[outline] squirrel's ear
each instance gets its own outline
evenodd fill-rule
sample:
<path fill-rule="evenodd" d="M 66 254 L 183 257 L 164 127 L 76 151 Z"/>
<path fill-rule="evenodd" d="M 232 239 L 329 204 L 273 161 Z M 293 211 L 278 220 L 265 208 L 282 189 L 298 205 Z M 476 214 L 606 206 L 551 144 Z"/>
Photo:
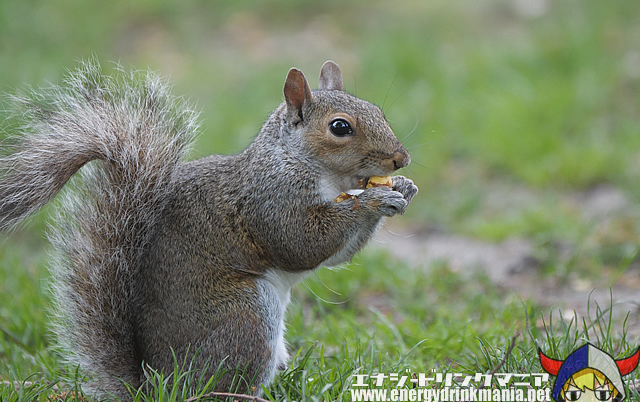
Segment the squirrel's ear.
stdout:
<path fill-rule="evenodd" d="M 319 81 L 319 90 L 336 90 L 343 91 L 343 82 L 342 73 L 338 65 L 332 61 L 329 60 L 324 63 L 321 69 Z"/>
<path fill-rule="evenodd" d="M 302 112 L 302 108 L 305 103 L 310 103 L 313 99 L 312 93 L 308 83 L 303 73 L 299 70 L 295 68 L 291 68 L 287 76 L 284 87 L 284 93 L 289 116 L 295 116 L 301 120 L 303 119 Z"/>

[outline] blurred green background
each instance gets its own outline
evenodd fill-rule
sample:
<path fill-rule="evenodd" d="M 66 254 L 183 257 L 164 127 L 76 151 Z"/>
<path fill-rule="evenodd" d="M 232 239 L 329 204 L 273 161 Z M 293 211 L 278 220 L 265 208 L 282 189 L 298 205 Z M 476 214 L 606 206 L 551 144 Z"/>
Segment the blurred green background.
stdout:
<path fill-rule="evenodd" d="M 0 7 L 0 92 L 12 93 L 25 87 L 57 82 L 81 60 L 96 55 L 108 72 L 116 61 L 126 67 L 158 70 L 175 84 L 175 92 L 193 101 L 202 112 L 202 129 L 193 158 L 213 153 L 236 153 L 250 142 L 269 113 L 283 100 L 282 86 L 289 67 L 301 67 L 314 87 L 321 64 L 330 58 L 342 66 L 347 90 L 382 107 L 395 131 L 412 154 L 413 164 L 403 173 L 416 181 L 421 191 L 409 213 L 413 226 L 463 234 L 492 242 L 518 236 L 533 238 L 540 249 L 542 264 L 551 272 L 568 270 L 552 258 L 559 243 L 577 245 L 596 242 L 607 250 L 579 256 L 579 269 L 595 272 L 625 259 L 638 242 L 637 209 L 629 208 L 594 241 L 596 221 L 581 213 L 574 196 L 606 184 L 623 193 L 629 204 L 635 205 L 640 197 L 640 123 L 640 3 L 633 1 L 536 0 L 358 1 L 109 1 L 2 1 Z"/>
<path fill-rule="evenodd" d="M 419 1 L 121 1 L 0 1 L 0 88 L 4 92 L 57 80 L 80 60 L 95 55 L 107 67 L 110 60 L 141 69 L 158 70 L 176 84 L 176 92 L 196 101 L 202 111 L 203 128 L 197 154 L 240 151 L 251 139 L 268 113 L 282 100 L 281 89 L 288 67 L 300 67 L 315 85 L 321 62 L 331 58 L 343 67 L 346 89 L 383 107 L 400 139 L 406 136 L 416 162 L 413 175 L 428 189 L 438 185 L 460 163 L 481 175 L 496 175 L 535 186 L 582 188 L 605 181 L 626 185 L 636 180 L 639 165 L 638 90 L 640 83 L 640 4 L 632 1 Z"/>
<path fill-rule="evenodd" d="M 158 70 L 176 86 L 174 92 L 193 101 L 201 111 L 201 132 L 192 159 L 212 153 L 237 153 L 249 144 L 270 112 L 283 100 L 282 87 L 289 67 L 302 68 L 314 88 L 322 62 L 331 58 L 342 67 L 346 90 L 382 107 L 397 135 L 411 152 L 413 164 L 402 172 L 417 183 L 421 190 L 405 217 L 393 221 L 405 230 L 454 234 L 491 243 L 519 237 L 531 242 L 541 276 L 552 283 L 585 278 L 597 284 L 612 285 L 628 272 L 638 272 L 640 177 L 640 1 L 565 0 L 460 0 L 340 1 L 336 0 L 198 1 L 20 1 L 0 0 L 0 92 L 6 94 L 59 81 L 82 60 L 96 55 L 106 71 L 113 71 L 115 61 L 127 68 Z M 1 272 L 5 285 L 0 307 L 3 317 L 13 317 L 2 308 L 34 297 L 27 292 L 6 294 L 26 281 L 40 290 L 46 246 L 41 235 L 45 213 L 33 220 L 30 227 L 2 240 L 0 255 L 4 267 L 24 267 L 27 277 Z M 603 188 L 624 198 L 615 215 L 591 213 L 583 200 Z M 12 326 L 25 339 L 42 332 L 43 317 L 30 324 Z M 309 337 L 302 324 L 292 330 L 292 339 Z M 42 316 L 36 307 L 15 317 Z M 484 312 L 505 303 L 500 295 Z M 0 118 L 11 114 L 4 102 Z M 476 326 L 495 327 L 481 319 Z M 419 340 L 425 329 L 413 333 Z"/>

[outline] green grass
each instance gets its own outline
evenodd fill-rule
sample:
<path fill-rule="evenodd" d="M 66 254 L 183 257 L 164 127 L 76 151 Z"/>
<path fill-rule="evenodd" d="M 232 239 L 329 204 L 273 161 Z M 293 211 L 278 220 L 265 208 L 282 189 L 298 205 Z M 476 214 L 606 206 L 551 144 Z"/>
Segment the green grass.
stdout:
<path fill-rule="evenodd" d="M 321 63 L 330 58 L 342 66 L 347 90 L 382 107 L 395 131 L 412 154 L 413 164 L 403 172 L 422 189 L 404 218 L 393 218 L 399 224 L 463 235 L 493 243 L 519 236 L 533 241 L 542 279 L 564 284 L 577 277 L 612 284 L 627 270 L 636 270 L 640 241 L 640 135 L 640 3 L 632 1 L 568 0 L 554 2 L 437 0 L 369 1 L 192 1 L 33 2 L 0 0 L 0 93 L 14 93 L 27 85 L 40 86 L 57 81 L 79 61 L 95 55 L 109 71 L 109 61 L 160 71 L 175 83 L 175 92 L 197 102 L 202 112 L 202 129 L 193 158 L 212 153 L 235 153 L 247 146 L 267 116 L 282 100 L 282 84 L 290 66 L 302 68 L 314 88 Z M 608 313 L 592 311 L 591 321 L 575 322 L 535 303 L 492 285 L 486 277 L 453 272 L 444 262 L 416 271 L 385 255 L 366 253 L 343 270 L 318 272 L 296 288 L 289 312 L 287 339 L 296 358 L 267 391 L 276 400 L 347 400 L 352 374 L 431 369 L 489 372 L 499 364 L 515 333 L 522 332 L 503 366 L 516 370 L 539 370 L 535 357 L 536 341 L 559 358 L 588 338 L 620 357 L 639 341 L 637 332 L 627 336 L 619 319 L 607 326 Z M 70 392 L 85 381 L 72 368 L 64 365 L 48 332 L 47 243 L 42 239 L 46 210 L 25 229 L 0 237 L 0 375 L 3 381 L 34 382 L 16 393 L 12 387 L 0 386 L 0 400 L 46 400 L 54 384 Z M 585 214 L 575 197 L 602 184 L 621 190 L 631 204 L 621 213 L 604 217 Z M 159 373 L 149 377 L 169 399 L 186 396 Z M 547 4 L 540 15 L 527 15 L 516 4 Z M 3 105 L 0 118 L 10 115 Z"/>
<path fill-rule="evenodd" d="M 515 346 L 497 372 L 534 373 L 541 371 L 536 355 L 538 345 L 551 357 L 561 358 L 589 340 L 619 358 L 628 355 L 636 345 L 633 339 L 627 339 L 624 330 L 616 329 L 609 313 L 614 306 L 599 307 L 580 322 L 574 317 L 562 317 L 561 313 L 544 311 L 531 302 L 525 303 L 507 292 L 498 290 L 485 276 L 475 275 L 467 278 L 442 264 L 427 270 L 415 270 L 398 263 L 385 254 L 366 253 L 341 270 L 322 270 L 296 288 L 289 313 L 287 338 L 294 356 L 288 367 L 265 392 L 274 400 L 349 400 L 353 374 L 400 373 L 427 373 L 431 370 L 469 374 L 488 373 L 500 365 L 511 341 Z M 59 357 L 50 350 L 50 341 L 46 335 L 47 318 L 41 312 L 49 303 L 40 283 L 33 280 L 34 272 L 16 276 L 19 283 L 3 281 L 3 286 L 10 286 L 19 294 L 29 295 L 29 299 L 2 312 L 2 329 L 15 334 L 25 334 L 16 339 L 0 336 L 1 377 L 9 381 L 28 381 L 34 384 L 15 392 L 9 387 L 0 387 L 0 400 L 45 400 L 46 395 L 60 395 L 62 391 L 53 388 L 54 384 L 64 391 L 75 391 L 82 380 L 73 369 L 62 364 Z M 155 391 L 154 395 L 140 391 L 135 395 L 138 401 L 162 400 L 179 401 L 194 396 L 188 389 L 173 385 L 172 378 L 181 378 L 198 385 L 199 395 L 209 393 L 213 384 L 188 372 L 188 362 L 177 362 L 175 372 L 170 374 L 149 372 L 149 382 Z M 42 260 L 35 267 L 40 278 L 46 278 Z M 14 305 L 6 300 L 9 288 L 4 288 L 2 306 Z M 391 388 L 396 385 L 385 382 L 385 387 Z M 12 258 L 6 250 L 3 258 Z"/>

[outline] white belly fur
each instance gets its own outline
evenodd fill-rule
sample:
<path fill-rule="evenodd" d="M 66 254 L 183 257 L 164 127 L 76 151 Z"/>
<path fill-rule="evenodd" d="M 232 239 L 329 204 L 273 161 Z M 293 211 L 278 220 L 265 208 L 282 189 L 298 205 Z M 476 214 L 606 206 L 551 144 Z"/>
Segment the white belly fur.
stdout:
<path fill-rule="evenodd" d="M 263 300 L 267 314 L 265 318 L 267 329 L 267 334 L 269 345 L 272 351 L 272 355 L 269 363 L 267 369 L 269 377 L 269 382 L 275 376 L 279 368 L 285 367 L 288 360 L 288 354 L 284 339 L 284 317 L 287 306 L 290 300 L 290 291 L 291 287 L 303 279 L 309 273 L 292 273 L 276 269 L 268 271 L 261 279 L 258 279 L 258 288 L 263 296 Z"/>

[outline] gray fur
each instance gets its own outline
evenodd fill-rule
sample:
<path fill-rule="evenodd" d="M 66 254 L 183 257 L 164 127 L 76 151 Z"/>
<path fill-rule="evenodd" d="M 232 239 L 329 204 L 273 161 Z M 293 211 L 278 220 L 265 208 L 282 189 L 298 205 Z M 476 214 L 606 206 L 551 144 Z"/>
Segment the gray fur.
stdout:
<path fill-rule="evenodd" d="M 173 370 L 172 348 L 179 361 L 192 361 L 196 367 L 212 375 L 219 366 L 227 370 L 217 389 L 228 390 L 238 368 L 245 374 L 238 386 L 240 391 L 260 394 L 260 384 L 268 384 L 285 362 L 283 319 L 291 285 L 318 266 L 339 264 L 350 259 L 380 226 L 383 217 L 403 213 L 418 189 L 409 179 L 396 175 L 392 188 L 367 188 L 354 200 L 334 203 L 332 197 L 357 186 L 358 178 L 390 174 L 411 161 L 378 108 L 338 89 L 339 67 L 330 63 L 324 69 L 324 90 L 311 92 L 301 71 L 292 69 L 285 84 L 285 101 L 269 118 L 252 144 L 238 156 L 215 155 L 191 162 L 180 162 L 195 132 L 195 114 L 179 100 L 153 75 L 120 75 L 116 78 L 102 77 L 96 63 L 88 63 L 72 75 L 65 87 L 54 87 L 42 103 L 38 95 L 19 99 L 30 125 L 20 137 L 15 152 L 1 160 L 0 223 L 7 228 L 45 203 L 84 165 L 63 198 L 50 237 L 59 254 L 53 266 L 58 333 L 71 359 L 94 377 L 93 393 L 127 396 L 117 377 L 136 387 L 143 382 L 142 364 L 167 372 Z M 335 116 L 353 121 L 354 135 L 338 139 L 327 130 Z"/>
<path fill-rule="evenodd" d="M 180 100 L 170 95 L 168 86 L 152 73 L 121 73 L 115 78 L 102 76 L 97 62 L 87 62 L 79 69 L 71 73 L 63 86 L 54 86 L 43 92 L 35 92 L 15 98 L 15 104 L 26 122 L 23 130 L 12 139 L 14 153 L 0 159 L 0 226 L 7 227 L 16 223 L 49 201 L 77 170 L 89 162 L 72 181 L 71 188 L 61 197 L 57 213 L 48 235 L 57 252 L 51 267 L 56 319 L 55 331 L 68 359 L 95 376 L 94 392 L 100 394 L 110 392 L 122 396 L 122 386 L 117 378 L 135 384 L 139 383 L 142 365 L 136 356 L 134 340 L 135 300 L 133 276 L 148 242 L 147 235 L 158 219 L 171 175 L 189 148 L 196 129 L 196 114 Z"/>

